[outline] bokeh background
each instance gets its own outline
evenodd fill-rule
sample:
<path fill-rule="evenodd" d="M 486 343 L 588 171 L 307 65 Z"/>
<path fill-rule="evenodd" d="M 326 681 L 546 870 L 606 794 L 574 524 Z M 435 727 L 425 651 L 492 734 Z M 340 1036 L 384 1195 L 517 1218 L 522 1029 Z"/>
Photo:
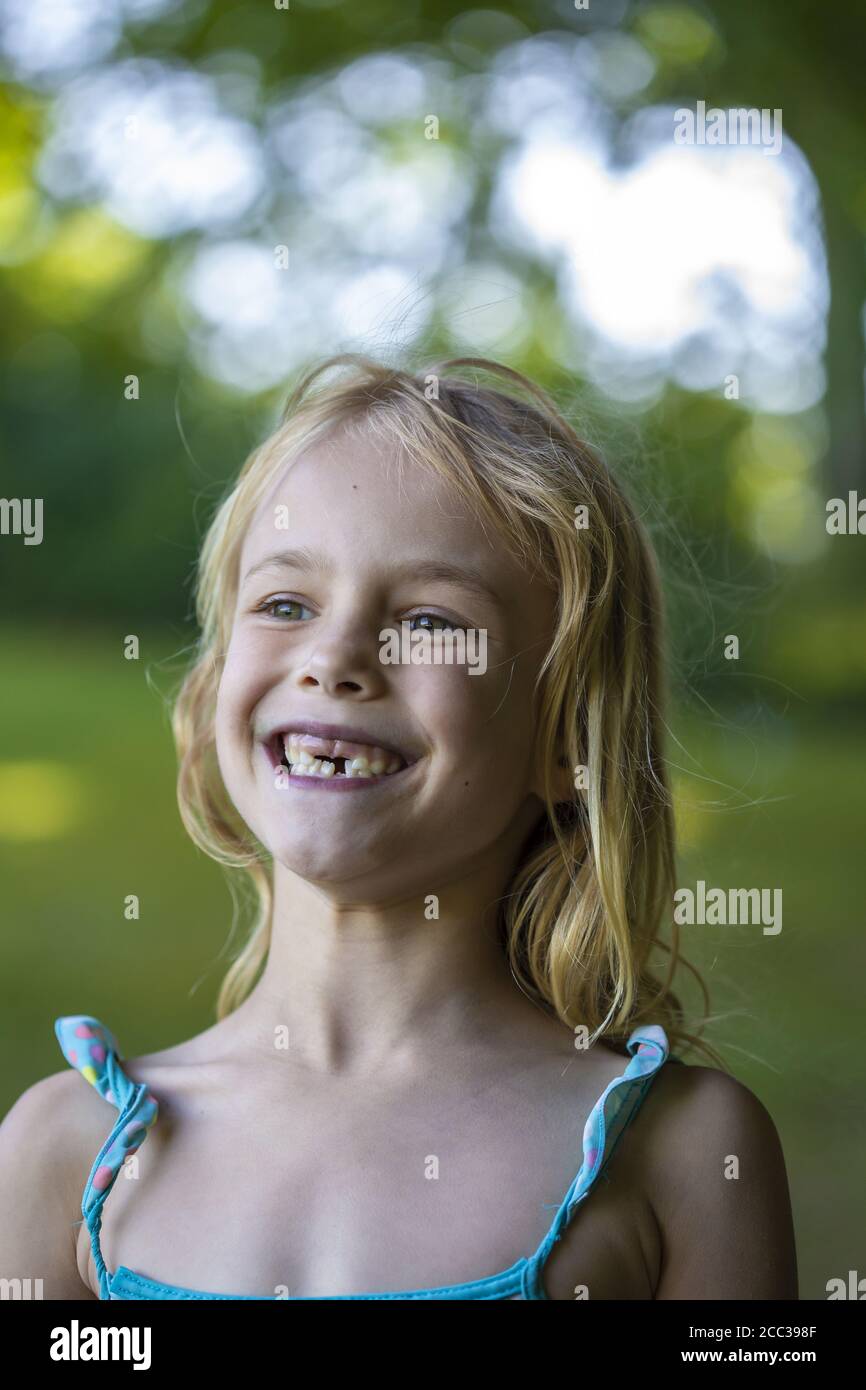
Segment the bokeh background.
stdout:
<path fill-rule="evenodd" d="M 157 1050 L 205 1028 L 232 949 L 233 898 L 222 872 L 188 842 L 176 810 L 168 704 L 194 636 L 190 583 L 201 533 L 224 486 L 276 418 L 294 373 L 321 354 L 361 348 L 395 360 L 443 353 L 492 355 L 541 381 L 632 488 L 662 552 L 671 616 L 671 764 L 681 841 L 680 884 L 783 889 L 783 931 L 768 937 L 756 926 L 683 928 L 685 953 L 705 974 L 716 1019 L 706 1035 L 771 1111 L 785 1146 L 797 1225 L 802 1297 L 824 1298 L 827 1279 L 864 1269 L 863 970 L 866 536 L 827 534 L 827 500 L 866 492 L 864 305 L 866 301 L 866 18 L 858 0 L 840 0 L 829 15 L 806 0 L 672 3 L 551 0 L 478 8 L 442 0 L 254 0 L 0 0 L 0 268 L 0 493 L 45 500 L 42 545 L 0 535 L 0 855 L 2 859 L 1 1112 L 33 1081 L 64 1066 L 51 1026 L 59 1014 L 94 1013 L 116 1032 L 125 1056 Z M 676 144 L 673 112 L 698 105 L 782 111 L 783 148 Z M 124 918 L 129 893 L 140 895 L 140 920 Z M 140 638 L 140 660 L 123 658 L 128 635 Z M 740 637 L 739 660 L 725 659 L 724 638 Z"/>

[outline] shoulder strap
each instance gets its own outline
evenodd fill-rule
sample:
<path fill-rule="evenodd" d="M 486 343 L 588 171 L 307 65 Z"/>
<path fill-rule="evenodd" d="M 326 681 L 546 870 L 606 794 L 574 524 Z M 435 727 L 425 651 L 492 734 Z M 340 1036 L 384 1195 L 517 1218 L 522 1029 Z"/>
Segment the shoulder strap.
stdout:
<path fill-rule="evenodd" d="M 561 1238 L 581 1202 L 585 1199 L 614 1152 L 620 1139 L 639 1108 L 659 1070 L 669 1056 L 669 1043 L 663 1028 L 658 1025 L 643 1025 L 635 1030 L 628 1039 L 626 1045 L 631 1057 L 623 1073 L 609 1084 L 591 1111 L 585 1123 L 583 1137 L 583 1163 L 559 1206 L 552 1225 L 539 1248 L 527 1263 L 527 1278 L 530 1282 L 540 1280 L 540 1272 L 555 1242 Z"/>
<path fill-rule="evenodd" d="M 158 1103 L 145 1084 L 134 1083 L 120 1065 L 121 1054 L 116 1040 L 107 1027 L 95 1018 L 87 1016 L 68 1016 L 55 1019 L 55 1032 L 64 1056 L 106 1100 L 118 1109 L 118 1116 L 110 1133 L 95 1159 L 82 1198 L 82 1212 L 91 1236 L 91 1246 L 99 1280 L 101 1300 L 109 1300 L 108 1273 L 102 1256 L 99 1239 L 104 1201 L 115 1182 L 125 1158 L 137 1151 L 158 1116 Z"/>

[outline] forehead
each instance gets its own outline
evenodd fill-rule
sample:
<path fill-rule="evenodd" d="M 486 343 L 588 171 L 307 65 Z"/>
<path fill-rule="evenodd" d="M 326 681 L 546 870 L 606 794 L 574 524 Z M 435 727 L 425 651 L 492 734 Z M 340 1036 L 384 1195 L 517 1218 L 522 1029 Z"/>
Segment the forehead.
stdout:
<path fill-rule="evenodd" d="M 401 458 L 395 441 L 374 435 L 361 424 L 349 432 L 341 432 L 320 440 L 287 457 L 265 493 L 250 526 L 245 542 L 251 546 L 273 524 L 274 508 L 281 504 L 289 509 L 288 529 L 303 527 L 313 505 L 334 507 L 344 519 L 366 519 L 372 511 L 393 521 L 411 522 L 414 528 L 428 529 L 424 523 L 444 516 L 470 529 L 474 523 L 469 509 L 450 479 L 412 459 Z"/>
<path fill-rule="evenodd" d="M 405 570 L 415 563 L 438 561 L 481 572 L 504 601 L 534 610 L 536 617 L 549 616 L 554 597 L 542 575 L 530 574 L 491 519 L 479 517 L 451 479 L 429 466 L 399 454 L 396 442 L 380 437 L 364 427 L 315 442 L 284 463 L 263 496 L 245 536 L 241 554 L 240 578 L 274 552 L 304 546 L 327 552 L 337 569 L 345 563 L 387 575 L 388 568 Z"/>

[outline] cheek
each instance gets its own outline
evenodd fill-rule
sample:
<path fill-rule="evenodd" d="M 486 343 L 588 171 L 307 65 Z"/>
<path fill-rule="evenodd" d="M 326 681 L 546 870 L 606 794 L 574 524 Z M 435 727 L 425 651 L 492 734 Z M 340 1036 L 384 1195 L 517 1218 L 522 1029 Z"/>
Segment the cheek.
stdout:
<path fill-rule="evenodd" d="M 218 745 L 226 739 L 236 718 L 239 699 L 238 674 L 229 657 L 226 662 L 221 676 L 217 692 L 215 716 L 215 726 Z"/>
<path fill-rule="evenodd" d="M 462 790 L 468 780 L 472 791 L 500 792 L 512 798 L 521 794 L 529 773 L 533 730 L 531 694 L 515 677 L 509 686 L 510 667 L 473 676 L 452 666 L 420 668 L 411 675 L 411 692 L 406 692 L 422 727 L 428 731 L 440 765 Z"/>
<path fill-rule="evenodd" d="M 234 722 L 232 716 L 232 696 L 231 681 L 225 671 L 218 687 L 215 714 L 214 733 L 217 761 L 223 781 L 231 796 L 234 792 L 232 770 L 236 756 L 233 733 Z"/>
<path fill-rule="evenodd" d="M 218 760 L 222 769 L 230 769 L 243 756 L 244 744 L 250 737 L 250 723 L 256 700 L 256 692 L 252 674 L 253 668 L 252 663 L 239 659 L 238 653 L 229 648 L 217 691 L 215 714 L 215 737 Z"/>
<path fill-rule="evenodd" d="M 258 634 L 239 632 L 235 626 L 228 644 L 218 689 L 217 703 L 218 717 L 227 721 L 248 721 L 255 704 L 262 694 L 268 677 L 269 667 L 267 646 L 258 639 Z"/>

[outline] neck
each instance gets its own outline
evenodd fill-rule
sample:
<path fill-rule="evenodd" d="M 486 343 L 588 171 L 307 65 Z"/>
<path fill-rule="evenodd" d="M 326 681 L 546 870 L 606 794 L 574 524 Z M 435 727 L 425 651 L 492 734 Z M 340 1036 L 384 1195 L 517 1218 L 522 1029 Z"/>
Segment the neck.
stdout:
<path fill-rule="evenodd" d="M 501 907 L 527 830 L 524 825 L 509 846 L 502 844 L 438 882 L 426 874 L 423 886 L 405 887 L 389 898 L 372 898 L 349 884 L 312 884 L 276 863 L 271 943 L 264 971 L 253 991 L 234 1016 L 236 1025 L 254 1033 L 259 1045 L 282 1046 L 295 1064 L 311 1071 L 331 1075 L 413 1076 L 447 1051 L 471 1049 L 473 1054 L 514 1044 L 516 1034 L 541 1028 L 548 1034 L 551 1020 L 521 992 L 511 975 L 498 934 Z"/>

